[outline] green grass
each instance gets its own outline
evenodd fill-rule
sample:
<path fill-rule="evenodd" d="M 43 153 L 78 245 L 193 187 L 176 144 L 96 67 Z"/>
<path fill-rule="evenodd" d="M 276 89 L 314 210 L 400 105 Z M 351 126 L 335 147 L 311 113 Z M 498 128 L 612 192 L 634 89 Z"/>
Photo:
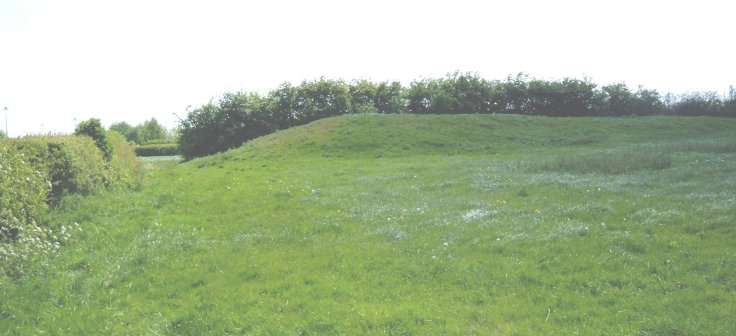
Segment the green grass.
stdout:
<path fill-rule="evenodd" d="M 40 263 L 23 279 L 0 278 L 0 334 L 128 334 L 446 335 L 527 335 L 531 334 L 646 335 L 736 334 L 736 136 L 736 120 L 712 118 L 558 118 L 499 116 L 399 116 L 346 116 L 323 120 L 258 139 L 237 150 L 181 164 L 176 158 L 146 161 L 148 176 L 142 190 L 65 199 L 50 220 L 63 225 L 81 224 L 55 257 Z"/>

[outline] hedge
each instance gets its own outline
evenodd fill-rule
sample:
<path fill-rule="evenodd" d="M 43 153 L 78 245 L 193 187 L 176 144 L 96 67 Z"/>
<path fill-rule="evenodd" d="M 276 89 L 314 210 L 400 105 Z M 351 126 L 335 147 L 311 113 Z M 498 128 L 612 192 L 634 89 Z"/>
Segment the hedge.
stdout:
<path fill-rule="evenodd" d="M 135 149 L 136 154 L 141 157 L 156 156 L 171 156 L 180 155 L 179 146 L 175 143 L 171 143 L 167 144 L 151 144 L 139 146 L 136 146 Z"/>
<path fill-rule="evenodd" d="M 51 188 L 51 184 L 48 178 L 48 171 L 41 169 L 40 171 L 34 164 L 35 158 L 22 151 L 18 151 L 13 144 L 8 141 L 0 141 L 0 243 L 17 237 L 23 228 L 42 216 L 48 207 L 46 200 Z"/>
<path fill-rule="evenodd" d="M 122 136 L 115 134 L 107 134 L 112 150 L 110 160 L 106 160 L 102 152 L 89 136 L 52 136 L 30 137 L 12 140 L 0 140 L 0 275 L 23 276 L 25 267 L 32 259 L 49 252 L 55 251 L 68 236 L 66 227 L 57 223 L 44 223 L 43 218 L 49 208 L 55 206 L 63 196 L 70 193 L 89 194 L 103 189 L 134 188 L 141 185 L 143 173 L 141 164 L 135 156 L 134 150 L 130 147 Z"/>

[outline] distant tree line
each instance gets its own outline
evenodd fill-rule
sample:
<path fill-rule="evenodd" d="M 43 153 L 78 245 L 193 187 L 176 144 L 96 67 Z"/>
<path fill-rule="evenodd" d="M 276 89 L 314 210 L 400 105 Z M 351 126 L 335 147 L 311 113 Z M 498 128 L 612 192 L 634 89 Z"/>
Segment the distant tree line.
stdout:
<path fill-rule="evenodd" d="M 736 117 L 736 91 L 732 86 L 727 96 L 723 97 L 713 92 L 696 92 L 679 95 L 667 94 L 663 96 L 659 92 L 641 87 L 633 89 L 622 83 L 599 86 L 587 79 L 540 80 L 524 74 L 508 77 L 504 80 L 486 80 L 473 73 L 454 73 L 443 78 L 414 81 L 406 88 L 398 82 L 374 82 L 363 80 L 348 82 L 340 80 L 321 79 L 303 82 L 296 87 L 286 82 L 266 95 L 240 92 L 229 93 L 198 108 L 189 111 L 186 119 L 181 121 L 179 139 L 180 150 L 186 159 L 212 154 L 236 147 L 251 139 L 282 129 L 305 124 L 318 119 L 346 114 L 367 113 L 389 114 L 396 113 L 429 114 L 489 114 L 498 113 L 565 117 L 572 116 L 634 116 L 657 115 L 708 116 Z"/>
<path fill-rule="evenodd" d="M 176 142 L 174 135 L 163 126 L 154 118 L 136 126 L 132 126 L 126 122 L 116 122 L 110 125 L 109 129 L 117 132 L 124 136 L 131 143 L 139 145 L 153 144 L 170 143 Z"/>

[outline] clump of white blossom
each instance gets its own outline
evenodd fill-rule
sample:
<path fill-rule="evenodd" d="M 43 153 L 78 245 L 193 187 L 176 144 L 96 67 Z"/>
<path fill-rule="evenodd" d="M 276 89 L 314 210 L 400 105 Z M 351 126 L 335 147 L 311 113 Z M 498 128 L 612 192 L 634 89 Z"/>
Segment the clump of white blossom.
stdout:
<path fill-rule="evenodd" d="M 33 262 L 37 261 L 44 262 L 44 257 L 57 252 L 65 244 L 70 240 L 73 232 L 81 232 L 82 230 L 79 224 L 75 222 L 73 225 L 63 226 L 54 229 L 39 225 L 35 222 L 22 226 L 7 225 L 10 224 L 17 224 L 18 221 L 11 217 L 7 222 L 16 222 L 0 226 L 0 261 L 0 275 L 15 277 L 23 276 L 27 271 L 27 267 Z"/>

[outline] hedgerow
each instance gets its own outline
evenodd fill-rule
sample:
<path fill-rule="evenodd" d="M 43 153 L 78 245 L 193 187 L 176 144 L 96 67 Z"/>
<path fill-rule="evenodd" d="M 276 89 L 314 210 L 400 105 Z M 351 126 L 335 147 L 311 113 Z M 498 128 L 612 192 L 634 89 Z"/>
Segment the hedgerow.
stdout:
<path fill-rule="evenodd" d="M 174 143 L 169 143 L 167 144 L 151 144 L 139 146 L 135 147 L 135 151 L 137 155 L 141 157 L 154 156 L 170 156 L 179 155 L 179 148 L 178 144 Z"/>
<path fill-rule="evenodd" d="M 0 239 L 5 240 L 15 238 L 22 226 L 32 222 L 43 214 L 48 207 L 46 201 L 47 195 L 50 191 L 50 183 L 46 172 L 38 169 L 31 163 L 31 159 L 22 151 L 18 151 L 8 141 L 2 141 L 0 145 Z"/>
<path fill-rule="evenodd" d="M 113 188 L 135 188 L 140 187 L 143 177 L 143 168 L 140 161 L 138 160 L 134 149 L 127 141 L 125 137 L 114 131 L 108 131 L 107 137 L 113 148 L 113 153 L 107 171 L 107 175 L 106 186 L 108 189 Z"/>
<path fill-rule="evenodd" d="M 106 160 L 103 153 L 92 138 L 85 136 L 44 136 L 0 141 L 0 275 L 17 277 L 24 274 L 29 261 L 55 251 L 67 240 L 75 227 L 44 222 L 43 218 L 48 209 L 58 203 L 63 196 L 70 193 L 89 194 L 100 190 L 127 187 L 138 187 L 142 181 L 142 168 L 133 151 L 122 136 L 108 133 L 107 138 L 110 144 L 110 161 Z"/>

